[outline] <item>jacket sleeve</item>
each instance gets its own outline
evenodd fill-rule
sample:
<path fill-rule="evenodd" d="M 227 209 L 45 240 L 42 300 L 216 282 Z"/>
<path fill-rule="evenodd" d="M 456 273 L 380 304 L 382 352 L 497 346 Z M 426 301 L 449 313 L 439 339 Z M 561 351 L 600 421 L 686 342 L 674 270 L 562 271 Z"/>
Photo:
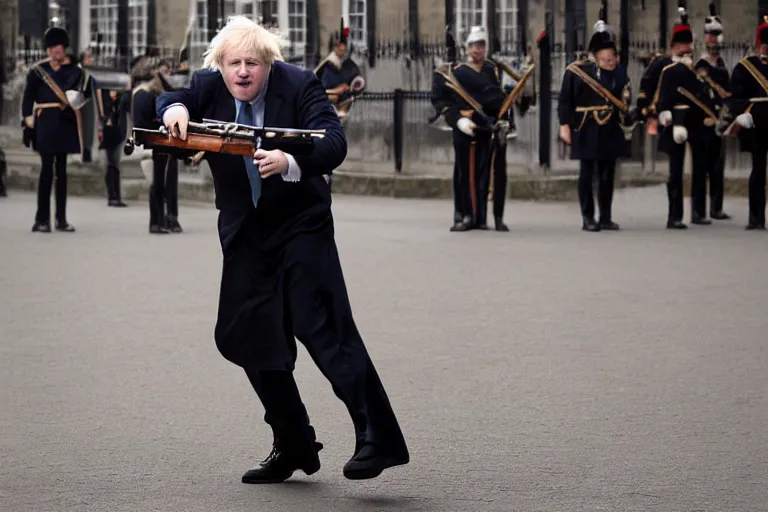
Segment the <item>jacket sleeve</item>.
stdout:
<path fill-rule="evenodd" d="M 648 117 L 654 117 L 658 114 L 658 110 L 654 104 L 657 90 L 663 67 L 663 62 L 661 58 L 656 58 L 650 64 L 641 77 L 637 102 L 637 106 L 640 114 L 643 118 Z"/>
<path fill-rule="evenodd" d="M 460 116 L 459 109 L 453 100 L 453 94 L 446 86 L 446 79 L 440 74 L 434 71 L 433 75 L 431 97 L 431 103 L 439 114 L 443 115 L 446 122 L 450 127 L 455 128 L 458 120 Z"/>
<path fill-rule="evenodd" d="M 734 68 L 730 80 L 730 90 L 733 98 L 744 99 L 748 99 L 749 95 L 748 88 L 748 80 L 754 80 L 740 61 Z"/>
<path fill-rule="evenodd" d="M 197 120 L 201 119 L 200 107 L 201 101 L 201 97 L 204 87 L 203 82 L 205 75 L 210 75 L 209 71 L 198 71 L 193 76 L 188 86 L 177 90 L 163 93 L 158 96 L 155 101 L 156 113 L 158 118 L 162 119 L 164 111 L 173 106 L 179 104 L 183 105 L 188 110 L 190 120 Z"/>
<path fill-rule="evenodd" d="M 563 77 L 558 103 L 557 113 L 560 126 L 566 125 L 570 125 L 573 117 L 573 111 L 575 107 L 574 102 L 574 87 L 576 84 L 575 80 L 577 77 L 567 68 Z"/>
<path fill-rule="evenodd" d="M 36 97 L 38 87 L 42 82 L 36 73 L 32 70 L 30 70 L 27 75 L 26 83 L 22 100 L 22 117 L 25 118 L 33 115 L 33 109 Z"/>
<path fill-rule="evenodd" d="M 331 172 L 342 164 L 347 154 L 347 141 L 340 121 L 320 81 L 311 70 L 306 70 L 304 85 L 300 89 L 298 100 L 298 116 L 301 129 L 325 129 L 324 138 L 314 138 L 314 151 L 308 155 L 294 155 L 295 160 L 301 169 L 301 178 L 333 174 Z"/>

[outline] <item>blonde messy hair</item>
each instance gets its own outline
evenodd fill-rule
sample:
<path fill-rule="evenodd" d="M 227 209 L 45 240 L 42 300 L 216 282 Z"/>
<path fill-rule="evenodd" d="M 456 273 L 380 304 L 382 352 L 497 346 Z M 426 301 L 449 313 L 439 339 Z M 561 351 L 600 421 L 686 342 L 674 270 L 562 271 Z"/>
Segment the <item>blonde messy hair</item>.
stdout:
<path fill-rule="evenodd" d="M 223 62 L 225 52 L 229 50 L 244 50 L 249 52 L 267 65 L 271 65 L 276 61 L 284 61 L 281 49 L 281 39 L 279 35 L 268 30 L 252 20 L 244 16 L 233 16 L 228 22 L 216 35 L 212 40 L 204 56 L 203 68 L 215 70 L 220 69 Z"/>

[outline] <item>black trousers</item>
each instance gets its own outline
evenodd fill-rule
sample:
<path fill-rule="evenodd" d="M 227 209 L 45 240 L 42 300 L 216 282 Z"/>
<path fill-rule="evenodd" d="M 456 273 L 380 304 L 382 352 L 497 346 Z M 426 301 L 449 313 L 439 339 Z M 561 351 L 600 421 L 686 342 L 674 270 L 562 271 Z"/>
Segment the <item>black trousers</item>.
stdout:
<path fill-rule="evenodd" d="M 67 179 L 67 154 L 63 153 L 59 154 L 51 154 L 43 153 L 40 154 L 42 166 L 38 184 L 37 196 L 37 209 L 35 220 L 38 223 L 50 223 L 50 199 L 54 178 L 54 167 L 55 169 L 55 183 L 56 219 L 58 223 L 66 223 Z"/>
<path fill-rule="evenodd" d="M 507 183 L 507 166 L 506 151 L 507 149 L 506 142 L 495 138 L 493 144 L 492 162 L 493 196 L 493 212 L 494 218 L 502 219 L 504 214 Z"/>
<path fill-rule="evenodd" d="M 683 201 L 683 176 L 686 144 L 675 144 L 670 150 L 668 154 L 669 160 L 669 172 L 667 184 L 668 200 L 669 205 L 668 212 L 668 222 L 683 220 L 683 211 L 684 206 Z"/>
<path fill-rule="evenodd" d="M 692 210 L 692 217 L 706 218 L 707 214 L 707 178 L 717 173 L 718 166 L 721 152 L 721 146 L 715 138 L 706 138 L 702 140 L 695 140 L 691 141 L 692 165 L 691 188 Z"/>
<path fill-rule="evenodd" d="M 596 169 L 598 181 L 598 203 L 600 214 L 600 222 L 612 222 L 612 204 L 614 188 L 616 160 L 590 160 L 582 159 L 580 163 L 580 170 L 578 191 L 582 217 L 585 219 L 594 220 L 595 212 L 593 186 Z"/>
<path fill-rule="evenodd" d="M 709 177 L 710 214 L 723 212 L 724 194 L 725 149 L 725 145 L 722 138 L 718 137 L 714 140 L 712 151 L 717 158 L 717 163 L 711 169 Z"/>
<path fill-rule="evenodd" d="M 149 193 L 150 221 L 150 226 L 166 226 L 167 216 L 178 217 L 178 162 L 176 158 L 167 154 L 161 153 L 153 153 L 153 177 Z"/>
<path fill-rule="evenodd" d="M 167 214 L 169 217 L 178 218 L 178 159 L 172 158 L 168 165 L 165 182 L 165 201 L 167 210 Z"/>
<path fill-rule="evenodd" d="M 455 216 L 470 217 L 475 225 L 487 225 L 487 208 L 490 179 L 490 168 L 491 140 L 489 136 L 478 136 L 473 140 L 454 129 L 453 142 L 455 154 L 454 179 L 455 207 Z M 474 155 L 473 167 L 470 162 L 471 155 Z"/>
<path fill-rule="evenodd" d="M 765 225 L 766 219 L 765 213 L 766 207 L 766 180 L 767 150 L 763 147 L 752 152 L 752 168 L 748 184 L 749 202 L 749 223 L 755 225 Z"/>
<path fill-rule="evenodd" d="M 244 225 L 226 250 L 217 326 L 217 345 L 223 356 L 243 367 L 265 410 L 265 420 L 272 428 L 276 443 L 289 448 L 294 445 L 308 448 L 314 439 L 314 431 L 290 369 L 281 370 L 282 357 L 270 360 L 271 355 L 284 355 L 287 342 L 291 359 L 296 360 L 295 336 L 306 348 L 310 356 L 331 385 L 333 392 L 346 406 L 354 426 L 357 449 L 365 442 L 376 443 L 395 456 L 408 459 L 408 449 L 387 395 L 354 321 L 331 225 L 312 232 L 300 232 L 291 237 L 282 247 L 266 252 L 260 251 L 252 226 Z M 267 358 L 267 364 L 257 358 Z"/>
<path fill-rule="evenodd" d="M 7 163 L 4 151 L 0 147 L 0 195 L 6 195 L 7 191 L 6 187 L 7 173 Z M 0 93 L 2 93 L 2 89 L 0 86 Z"/>
<path fill-rule="evenodd" d="M 107 164 L 107 169 L 105 177 L 105 183 L 107 191 L 108 201 L 121 201 L 120 173 L 119 166 L 121 146 L 116 146 L 112 148 L 106 148 Z"/>

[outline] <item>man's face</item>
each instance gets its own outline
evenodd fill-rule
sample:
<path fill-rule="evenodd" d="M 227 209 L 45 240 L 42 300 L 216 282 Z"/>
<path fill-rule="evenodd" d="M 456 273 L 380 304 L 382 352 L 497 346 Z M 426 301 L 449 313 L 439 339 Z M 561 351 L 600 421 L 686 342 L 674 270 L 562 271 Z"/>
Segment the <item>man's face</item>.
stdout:
<path fill-rule="evenodd" d="M 692 49 L 692 43 L 675 43 L 672 48 L 673 55 L 680 57 L 686 54 L 692 54 L 693 50 Z"/>
<path fill-rule="evenodd" d="M 258 58 L 246 51 L 235 49 L 225 51 L 221 70 L 223 78 L 230 93 L 237 99 L 244 102 L 253 101 L 261 91 L 271 68 Z"/>
<path fill-rule="evenodd" d="M 704 39 L 705 44 L 708 49 L 717 49 L 719 46 L 718 38 L 717 35 L 711 34 L 705 34 Z"/>
<path fill-rule="evenodd" d="M 346 55 L 347 47 L 345 43 L 337 43 L 334 47 L 334 53 L 335 53 L 337 57 L 342 58 Z"/>
<path fill-rule="evenodd" d="M 761 44 L 758 49 L 758 51 L 759 55 L 763 56 L 768 55 L 768 44 Z"/>
<path fill-rule="evenodd" d="M 473 61 L 477 62 L 481 61 L 485 59 L 486 51 L 486 46 L 485 42 L 482 41 L 469 44 L 467 50 L 468 55 Z"/>
<path fill-rule="evenodd" d="M 595 54 L 595 58 L 600 68 L 610 71 L 615 69 L 617 64 L 617 57 L 616 52 L 612 49 L 609 48 L 607 49 L 598 50 Z"/>
<path fill-rule="evenodd" d="M 83 60 L 83 65 L 90 66 L 92 66 L 94 62 L 94 57 L 90 52 L 86 52 L 84 55 Z"/>
<path fill-rule="evenodd" d="M 56 61 L 63 61 L 65 57 L 65 49 L 63 45 L 57 45 L 47 48 L 47 53 L 50 58 Z"/>

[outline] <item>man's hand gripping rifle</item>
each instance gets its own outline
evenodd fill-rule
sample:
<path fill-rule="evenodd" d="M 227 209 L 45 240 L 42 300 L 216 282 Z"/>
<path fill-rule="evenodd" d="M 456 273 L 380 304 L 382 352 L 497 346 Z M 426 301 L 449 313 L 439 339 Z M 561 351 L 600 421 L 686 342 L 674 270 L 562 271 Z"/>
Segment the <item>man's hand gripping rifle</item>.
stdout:
<path fill-rule="evenodd" d="M 293 155 L 303 155 L 312 153 L 314 146 L 314 138 L 324 138 L 325 130 L 310 130 L 286 128 L 258 127 L 214 120 L 204 119 L 202 123 L 189 122 L 185 139 L 171 135 L 165 126 L 153 130 L 134 127 L 132 136 L 126 142 L 124 150 L 126 155 L 132 154 L 136 145 L 140 145 L 148 149 L 167 148 L 173 152 L 182 154 L 180 158 L 204 152 L 211 152 L 249 157 L 253 157 L 258 149 L 271 150 L 278 149 Z"/>

